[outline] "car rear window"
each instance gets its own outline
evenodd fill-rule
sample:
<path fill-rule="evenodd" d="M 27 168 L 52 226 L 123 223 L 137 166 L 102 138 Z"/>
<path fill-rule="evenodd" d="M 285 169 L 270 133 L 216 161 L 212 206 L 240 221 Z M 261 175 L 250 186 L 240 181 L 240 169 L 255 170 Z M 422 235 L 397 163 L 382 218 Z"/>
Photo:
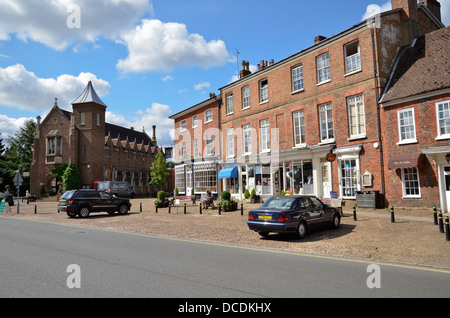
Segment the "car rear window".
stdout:
<path fill-rule="evenodd" d="M 295 203 L 296 199 L 294 198 L 271 198 L 265 202 L 261 207 L 261 209 L 268 209 L 287 210 L 292 209 Z"/>
<path fill-rule="evenodd" d="M 72 198 L 73 194 L 74 196 L 75 190 L 70 190 L 66 192 L 60 197 L 63 199 L 68 199 Z"/>

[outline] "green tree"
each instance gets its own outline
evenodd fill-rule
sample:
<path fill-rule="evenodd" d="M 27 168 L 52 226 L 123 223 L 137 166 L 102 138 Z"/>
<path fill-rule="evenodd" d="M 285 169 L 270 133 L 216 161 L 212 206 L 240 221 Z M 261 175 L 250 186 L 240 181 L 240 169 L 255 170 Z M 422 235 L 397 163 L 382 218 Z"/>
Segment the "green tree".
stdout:
<path fill-rule="evenodd" d="M 3 155 L 0 159 L 0 175 L 4 180 L 4 187 L 8 184 L 12 186 L 13 178 L 17 169 L 23 176 L 23 172 L 29 172 L 32 160 L 32 147 L 36 130 L 36 123 L 32 120 L 27 120 L 21 128 L 13 136 L 8 139 L 9 145 L 4 151 Z M 23 177 L 24 181 L 21 187 L 21 191 L 25 192 L 26 189 L 29 189 L 29 177 Z"/>
<path fill-rule="evenodd" d="M 63 190 L 65 191 L 69 190 L 78 189 L 80 188 L 80 184 L 78 171 L 76 165 L 72 163 L 67 166 L 67 167 L 63 175 L 62 180 Z"/>
<path fill-rule="evenodd" d="M 167 185 L 167 179 L 169 175 L 166 165 L 166 161 L 163 155 L 164 154 L 158 153 L 156 156 L 156 160 L 152 163 L 151 170 L 151 179 L 150 184 L 155 186 L 159 189 L 161 189 L 166 183 Z"/>

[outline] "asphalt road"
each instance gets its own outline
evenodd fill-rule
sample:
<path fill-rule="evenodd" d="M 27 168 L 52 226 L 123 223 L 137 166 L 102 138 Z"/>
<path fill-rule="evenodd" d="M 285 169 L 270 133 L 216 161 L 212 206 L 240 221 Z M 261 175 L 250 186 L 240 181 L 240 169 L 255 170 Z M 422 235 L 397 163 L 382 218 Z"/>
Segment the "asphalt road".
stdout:
<path fill-rule="evenodd" d="M 208 242 L 192 241 L 159 236 L 153 236 L 91 228 L 0 217 L 0 297 L 90 297 L 211 298 L 358 297 L 450 297 L 450 272 L 434 268 L 419 267 L 400 264 L 379 263 L 373 271 L 369 261 L 329 257 L 278 250 L 270 250 Z M 369 289 L 368 282 L 376 287 Z"/>

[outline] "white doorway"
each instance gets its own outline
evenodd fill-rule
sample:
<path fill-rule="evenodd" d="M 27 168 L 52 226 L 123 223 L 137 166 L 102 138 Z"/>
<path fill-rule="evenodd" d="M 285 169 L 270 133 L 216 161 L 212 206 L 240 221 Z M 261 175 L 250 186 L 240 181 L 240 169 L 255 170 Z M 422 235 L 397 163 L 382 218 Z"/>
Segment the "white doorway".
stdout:
<path fill-rule="evenodd" d="M 330 198 L 330 191 L 332 190 L 331 177 L 331 163 L 329 162 L 321 162 L 320 166 L 321 166 L 322 186 L 322 197 L 326 198 Z"/>
<path fill-rule="evenodd" d="M 445 193 L 446 205 L 445 203 L 446 208 L 446 212 L 448 212 L 450 209 L 449 210 L 450 204 L 450 166 L 446 166 L 445 168 L 444 166 L 444 179 Z"/>

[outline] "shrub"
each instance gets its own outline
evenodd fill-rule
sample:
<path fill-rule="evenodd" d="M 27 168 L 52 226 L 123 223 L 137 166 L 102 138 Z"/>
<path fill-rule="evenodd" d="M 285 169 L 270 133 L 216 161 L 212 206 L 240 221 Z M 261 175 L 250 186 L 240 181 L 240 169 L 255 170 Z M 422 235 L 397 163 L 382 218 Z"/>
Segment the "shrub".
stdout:
<path fill-rule="evenodd" d="M 250 197 L 250 193 L 248 189 L 246 189 L 244 193 L 244 195 L 245 199 L 249 199 Z"/>
<path fill-rule="evenodd" d="M 229 201 L 230 201 L 231 195 L 229 191 L 223 191 L 221 194 L 221 196 L 222 200 Z"/>
<path fill-rule="evenodd" d="M 281 195 L 284 196 L 285 195 L 285 191 L 283 190 L 281 190 Z"/>
<path fill-rule="evenodd" d="M 174 192 L 176 197 L 177 196 L 179 195 L 179 191 L 177 187 L 176 187 Z"/>
<path fill-rule="evenodd" d="M 253 188 L 251 192 L 250 198 L 253 199 L 256 197 L 256 190 Z"/>
<path fill-rule="evenodd" d="M 157 196 L 158 199 L 162 201 L 164 201 L 164 200 L 166 197 L 166 192 L 164 191 L 158 191 Z"/>

